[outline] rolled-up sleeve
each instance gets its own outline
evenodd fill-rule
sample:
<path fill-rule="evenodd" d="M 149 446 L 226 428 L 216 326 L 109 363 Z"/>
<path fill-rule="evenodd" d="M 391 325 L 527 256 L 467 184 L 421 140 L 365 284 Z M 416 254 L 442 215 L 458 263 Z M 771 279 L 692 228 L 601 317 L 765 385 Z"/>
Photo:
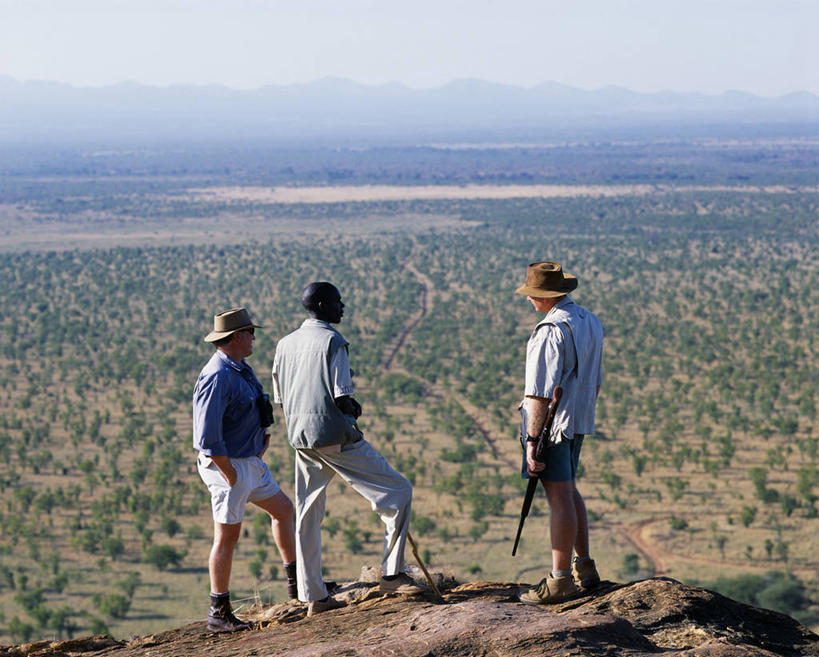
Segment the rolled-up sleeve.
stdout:
<path fill-rule="evenodd" d="M 195 448 L 207 456 L 220 456 L 227 455 L 227 450 L 224 442 L 222 428 L 225 409 L 226 391 L 218 376 L 212 375 L 198 381 L 194 392 L 193 407 L 193 443 Z"/>
<path fill-rule="evenodd" d="M 543 325 L 537 329 L 527 344 L 527 352 L 524 396 L 551 399 L 554 387 L 561 384 L 561 374 L 563 370 L 563 351 L 562 347 L 563 335 L 559 328 L 551 325 Z"/>
<path fill-rule="evenodd" d="M 272 370 L 272 386 L 273 402 L 280 405 L 283 404 L 279 379 L 279 373 L 278 350 L 275 355 Z"/>
<path fill-rule="evenodd" d="M 354 394 L 354 386 L 352 380 L 351 371 L 347 349 L 346 347 L 340 347 L 333 356 L 330 366 L 330 374 L 334 389 L 334 397 L 337 398 Z"/>

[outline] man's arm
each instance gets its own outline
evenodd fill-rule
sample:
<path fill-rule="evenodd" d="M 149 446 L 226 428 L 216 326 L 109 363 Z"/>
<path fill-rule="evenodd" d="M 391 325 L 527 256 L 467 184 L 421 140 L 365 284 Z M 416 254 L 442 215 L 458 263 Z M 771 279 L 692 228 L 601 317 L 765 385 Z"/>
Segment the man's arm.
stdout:
<path fill-rule="evenodd" d="M 534 438 L 539 436 L 545 424 L 554 388 L 561 384 L 560 378 L 563 366 L 563 358 L 565 337 L 559 326 L 547 324 L 539 327 L 536 333 L 527 345 L 525 396 L 523 403 L 526 412 L 527 424 L 525 428 L 528 435 Z M 531 475 L 542 471 L 546 466 L 534 459 L 536 443 L 527 441 L 526 449 L 527 469 Z"/>
<path fill-rule="evenodd" d="M 344 414 L 352 416 L 357 419 L 361 416 L 362 410 L 361 405 L 352 396 L 354 389 L 352 381 L 352 375 L 346 346 L 338 349 L 331 359 L 330 372 L 334 390 L 334 400 L 336 405 Z"/>
<path fill-rule="evenodd" d="M 237 474 L 228 457 L 222 435 L 222 418 L 224 414 L 223 386 L 220 386 L 219 378 L 215 376 L 208 380 L 202 381 L 197 387 L 193 401 L 194 419 L 194 446 L 214 462 L 224 478 L 231 487 L 236 483 Z"/>
<path fill-rule="evenodd" d="M 526 431 L 528 435 L 534 438 L 538 437 L 543 429 L 550 404 L 550 400 L 541 397 L 527 396 L 524 400 L 524 405 L 526 412 Z M 527 439 L 526 446 L 526 454 L 527 468 L 530 475 L 534 475 L 545 468 L 545 464 L 539 462 L 534 459 L 537 442 L 532 442 Z"/>
<path fill-rule="evenodd" d="M 210 458 L 217 467 L 229 486 L 232 487 L 236 484 L 237 478 L 237 473 L 228 456 L 223 455 L 221 456 L 211 456 Z"/>

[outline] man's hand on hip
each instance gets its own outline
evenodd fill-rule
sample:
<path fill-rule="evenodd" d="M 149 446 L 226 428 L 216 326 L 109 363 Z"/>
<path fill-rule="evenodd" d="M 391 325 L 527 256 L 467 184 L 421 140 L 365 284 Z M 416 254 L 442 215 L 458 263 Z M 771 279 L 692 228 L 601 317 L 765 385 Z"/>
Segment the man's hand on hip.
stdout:
<path fill-rule="evenodd" d="M 217 467 L 224 478 L 230 487 L 233 487 L 236 483 L 238 477 L 237 473 L 228 456 L 211 456 L 212 461 Z"/>

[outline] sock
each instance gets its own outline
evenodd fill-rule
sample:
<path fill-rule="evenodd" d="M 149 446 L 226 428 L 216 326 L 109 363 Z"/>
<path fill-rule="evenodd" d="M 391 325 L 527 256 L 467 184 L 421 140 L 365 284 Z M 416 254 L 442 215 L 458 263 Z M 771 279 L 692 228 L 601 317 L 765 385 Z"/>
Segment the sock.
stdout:
<path fill-rule="evenodd" d="M 572 576 L 571 570 L 552 570 L 551 573 L 552 578 L 563 578 Z"/>
<path fill-rule="evenodd" d="M 296 576 L 296 561 L 289 563 L 284 563 L 283 565 L 287 581 L 287 586 L 288 596 L 290 599 L 294 599 L 298 597 L 297 581 Z"/>
<path fill-rule="evenodd" d="M 384 574 L 383 579 L 387 581 L 393 581 L 397 579 L 400 575 L 400 572 L 399 574 L 392 575 L 388 576 Z"/>
<path fill-rule="evenodd" d="M 573 559 L 573 563 L 581 563 L 586 562 L 591 560 L 590 556 L 578 557 L 580 556 L 575 556 Z"/>
<path fill-rule="evenodd" d="M 214 607 L 218 607 L 225 603 L 229 601 L 230 597 L 229 591 L 222 593 L 210 593 L 210 604 Z"/>

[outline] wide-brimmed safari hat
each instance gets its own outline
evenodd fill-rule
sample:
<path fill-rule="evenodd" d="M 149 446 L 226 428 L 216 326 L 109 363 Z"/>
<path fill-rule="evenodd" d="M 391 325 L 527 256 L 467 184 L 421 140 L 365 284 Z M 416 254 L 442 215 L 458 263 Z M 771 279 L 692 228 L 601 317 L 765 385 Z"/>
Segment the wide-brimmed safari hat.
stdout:
<path fill-rule="evenodd" d="M 214 315 L 214 320 L 213 329 L 204 339 L 205 342 L 211 343 L 229 336 L 234 333 L 249 328 L 264 328 L 253 323 L 248 312 L 245 308 L 236 308 Z"/>
<path fill-rule="evenodd" d="M 553 262 L 537 262 L 528 265 L 525 284 L 517 289 L 515 293 L 538 298 L 549 298 L 562 296 L 576 289 L 578 284 L 577 277 L 564 273 L 560 264 Z"/>

